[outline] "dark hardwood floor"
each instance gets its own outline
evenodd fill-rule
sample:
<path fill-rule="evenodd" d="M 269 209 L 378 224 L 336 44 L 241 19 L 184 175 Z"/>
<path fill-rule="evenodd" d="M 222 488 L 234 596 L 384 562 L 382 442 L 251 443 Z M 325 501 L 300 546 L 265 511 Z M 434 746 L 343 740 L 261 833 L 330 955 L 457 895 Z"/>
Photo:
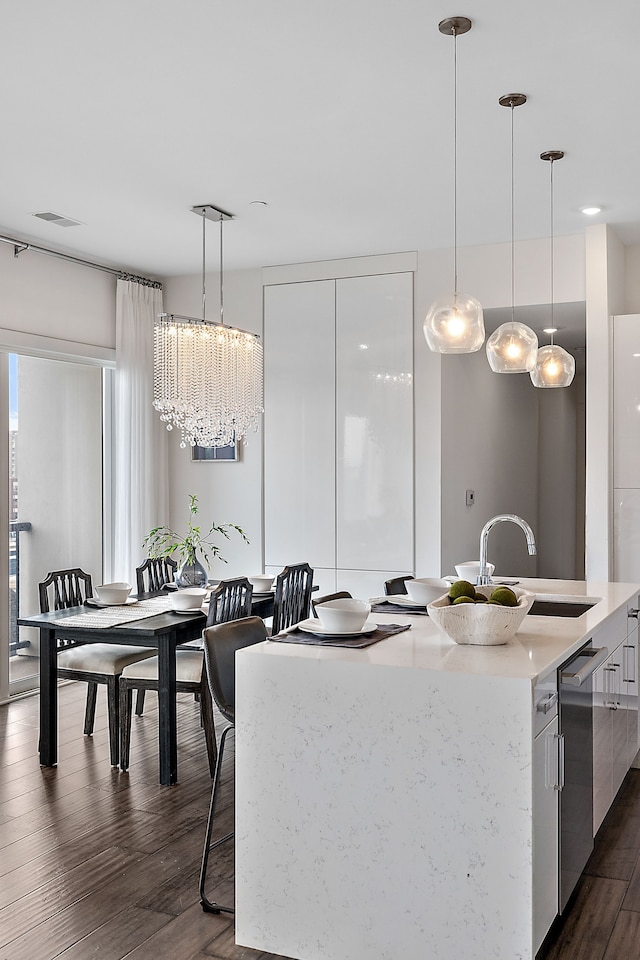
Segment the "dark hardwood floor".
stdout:
<path fill-rule="evenodd" d="M 0 707 L 0 960 L 123 960 L 206 960 L 259 960 L 273 955 L 234 946 L 233 918 L 203 914 L 198 897 L 199 866 L 211 786 L 205 745 L 193 696 L 179 695 L 178 710 L 180 783 L 173 787 L 158 786 L 156 696 L 147 694 L 144 716 L 133 721 L 130 771 L 123 775 L 110 767 L 104 690 L 100 690 L 95 734 L 90 739 L 81 735 L 86 686 L 78 682 L 60 686 L 60 733 L 59 764 L 54 770 L 38 766 L 38 698 L 34 696 Z M 233 902 L 233 844 L 211 860 L 209 894 L 226 903 Z M 220 831 L 231 830 L 233 810 L 233 749 L 228 750 L 220 795 Z"/>
<path fill-rule="evenodd" d="M 282 960 L 271 955 L 235 946 L 232 918 L 203 914 L 198 901 L 198 872 L 210 790 L 205 744 L 193 698 L 182 694 L 178 703 L 180 784 L 161 788 L 157 782 L 157 718 L 155 697 L 148 694 L 144 718 L 134 718 L 130 770 L 126 775 L 110 769 L 104 696 L 100 696 L 95 736 L 82 736 L 85 684 L 69 683 L 60 687 L 60 761 L 57 769 L 40 769 L 37 757 L 38 697 L 29 697 L 0 708 L 0 960 L 217 960 Z M 637 960 L 640 955 L 640 771 L 632 770 L 598 836 L 597 845 L 568 916 L 544 952 L 545 960 Z M 210 870 L 210 894 L 230 903 L 233 896 L 233 851 L 230 843 L 222 855 L 218 850 Z M 232 777 L 233 752 L 230 748 L 222 781 L 219 830 L 231 829 L 233 806 Z M 401 957 L 396 960 L 427 960 Z"/>

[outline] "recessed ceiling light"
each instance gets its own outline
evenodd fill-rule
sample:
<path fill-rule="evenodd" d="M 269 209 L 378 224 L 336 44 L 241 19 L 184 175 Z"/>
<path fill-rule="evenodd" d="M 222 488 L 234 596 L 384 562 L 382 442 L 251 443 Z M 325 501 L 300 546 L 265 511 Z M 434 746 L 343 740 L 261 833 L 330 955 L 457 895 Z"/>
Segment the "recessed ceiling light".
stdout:
<path fill-rule="evenodd" d="M 585 206 L 581 208 L 581 212 L 586 215 L 591 216 L 595 215 L 601 212 L 602 208 L 598 206 Z"/>
<path fill-rule="evenodd" d="M 547 328 L 543 328 L 543 332 L 548 334 L 552 334 L 557 332 L 558 328 L 554 327 L 551 327 Z"/>
<path fill-rule="evenodd" d="M 249 205 L 264 206 L 268 206 L 267 201 L 259 200 L 253 200 L 255 201 L 250 201 Z"/>

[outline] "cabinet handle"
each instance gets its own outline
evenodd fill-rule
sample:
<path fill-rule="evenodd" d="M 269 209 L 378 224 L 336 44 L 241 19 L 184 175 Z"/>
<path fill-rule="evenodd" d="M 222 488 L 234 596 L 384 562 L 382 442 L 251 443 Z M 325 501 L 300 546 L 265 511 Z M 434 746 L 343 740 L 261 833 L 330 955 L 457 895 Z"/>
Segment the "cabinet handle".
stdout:
<path fill-rule="evenodd" d="M 607 707 L 612 710 L 617 710 L 618 706 L 615 696 L 615 689 L 611 677 L 606 675 L 616 674 L 620 664 L 612 664 L 604 668 L 605 678 L 605 702 Z"/>
<path fill-rule="evenodd" d="M 623 680 L 628 683 L 636 683 L 636 659 L 635 655 L 636 651 L 635 645 L 631 644 L 625 644 L 623 648 L 624 668 L 623 672 L 624 674 Z M 631 659 L 632 665 L 629 669 L 629 663 Z M 626 652 L 630 650 L 630 654 Z"/>
<path fill-rule="evenodd" d="M 537 712 L 540 712 L 546 715 L 558 702 L 558 696 L 557 692 L 552 692 L 547 698 L 537 703 L 536 708 Z"/>
<path fill-rule="evenodd" d="M 628 619 L 635 618 L 637 621 L 640 617 L 640 608 L 629 608 L 627 614 Z"/>
<path fill-rule="evenodd" d="M 564 735 L 560 734 L 554 734 L 554 739 L 557 740 L 558 745 L 557 762 L 557 776 L 554 783 L 554 789 L 555 789 L 561 792 L 565 784 L 565 746 Z"/>
<path fill-rule="evenodd" d="M 615 686 L 612 692 L 614 697 L 612 699 L 613 703 L 612 709 L 617 710 L 621 704 L 621 663 L 612 663 L 612 666 L 615 677 Z"/>

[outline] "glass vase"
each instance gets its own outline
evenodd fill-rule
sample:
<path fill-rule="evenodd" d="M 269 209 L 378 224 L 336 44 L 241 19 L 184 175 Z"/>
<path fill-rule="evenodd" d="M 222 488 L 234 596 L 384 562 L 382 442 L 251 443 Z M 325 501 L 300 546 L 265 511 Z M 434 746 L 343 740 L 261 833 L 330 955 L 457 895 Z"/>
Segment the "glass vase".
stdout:
<path fill-rule="evenodd" d="M 191 587 L 206 587 L 208 582 L 208 575 L 207 571 L 197 558 L 194 558 L 193 562 L 185 561 L 178 569 L 176 577 L 176 581 L 178 588 Z"/>

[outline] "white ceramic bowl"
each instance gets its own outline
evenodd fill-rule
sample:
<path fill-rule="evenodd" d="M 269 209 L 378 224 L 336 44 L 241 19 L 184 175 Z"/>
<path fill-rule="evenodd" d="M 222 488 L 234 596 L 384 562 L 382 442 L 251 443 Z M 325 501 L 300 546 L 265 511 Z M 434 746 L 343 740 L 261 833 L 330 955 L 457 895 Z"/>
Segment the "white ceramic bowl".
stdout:
<path fill-rule="evenodd" d="M 177 610 L 187 610 L 198 609 L 202 604 L 207 593 L 206 588 L 190 587 L 172 592 L 169 597 L 172 607 Z"/>
<path fill-rule="evenodd" d="M 350 630 L 357 632 L 362 629 L 371 611 L 371 605 L 365 601 L 349 598 L 329 600 L 315 606 L 316 615 L 324 629 L 328 631 L 337 631 L 342 632 Z"/>
<path fill-rule="evenodd" d="M 455 569 L 459 579 L 466 580 L 474 585 L 476 584 L 477 579 L 480 569 L 480 565 L 479 561 L 467 561 L 463 563 L 455 565 Z M 490 563 L 487 563 L 487 571 L 489 576 L 492 576 L 495 569 L 494 565 Z"/>
<path fill-rule="evenodd" d="M 98 585 L 94 587 L 94 593 L 99 602 L 116 605 L 125 603 L 131 592 L 132 588 L 130 584 L 122 582 L 111 583 Z"/>
<path fill-rule="evenodd" d="M 437 599 L 448 592 L 450 586 L 449 582 L 443 579 L 431 578 L 419 578 L 412 580 L 406 580 L 405 585 L 409 598 L 417 603 L 426 605 L 431 602 Z"/>
<path fill-rule="evenodd" d="M 248 581 L 253 587 L 256 592 L 268 592 L 272 588 L 275 577 L 266 575 L 247 576 Z"/>
<path fill-rule="evenodd" d="M 513 587 L 518 599 L 517 606 L 510 607 L 484 603 L 451 604 L 447 595 L 429 604 L 427 608 L 430 617 L 443 633 L 459 644 L 497 645 L 507 643 L 514 636 L 529 610 L 535 598 L 535 594 Z M 489 597 L 497 585 L 477 586 L 475 590 Z"/>

